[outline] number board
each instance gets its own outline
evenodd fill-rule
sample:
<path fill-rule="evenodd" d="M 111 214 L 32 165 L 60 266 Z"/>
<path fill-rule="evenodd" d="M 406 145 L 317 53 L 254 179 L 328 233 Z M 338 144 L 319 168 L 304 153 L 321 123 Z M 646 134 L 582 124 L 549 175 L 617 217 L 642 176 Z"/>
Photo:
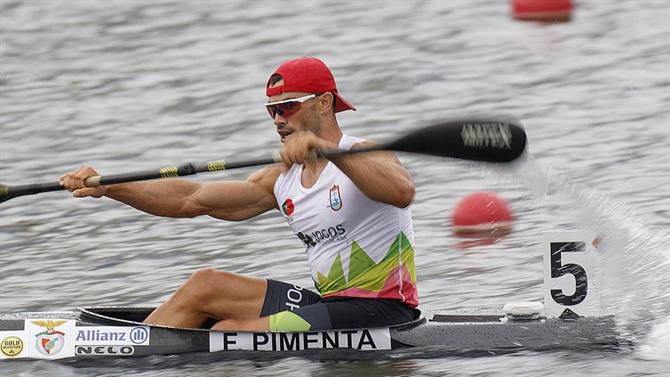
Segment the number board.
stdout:
<path fill-rule="evenodd" d="M 567 232 L 550 232 L 544 234 L 544 248 L 543 252 L 544 270 L 544 299 L 545 313 L 547 317 L 597 316 L 601 314 L 596 275 L 598 268 L 598 258 L 597 251 L 594 246 L 595 234 L 591 231 L 571 231 Z"/>

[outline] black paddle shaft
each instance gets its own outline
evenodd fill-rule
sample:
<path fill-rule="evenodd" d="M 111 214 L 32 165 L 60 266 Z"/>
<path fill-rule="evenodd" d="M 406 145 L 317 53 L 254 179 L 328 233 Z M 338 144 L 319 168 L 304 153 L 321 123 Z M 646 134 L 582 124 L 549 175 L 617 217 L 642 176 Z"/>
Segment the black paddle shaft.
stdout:
<path fill-rule="evenodd" d="M 476 115 L 456 118 L 434 125 L 413 130 L 398 138 L 389 142 L 368 148 L 345 151 L 325 151 L 321 153 L 325 158 L 334 158 L 340 155 L 382 150 L 416 153 L 468 160 L 501 163 L 513 161 L 523 154 L 526 146 L 526 135 L 523 127 L 518 119 L 507 115 Z M 187 176 L 205 172 L 213 172 L 255 166 L 265 165 L 279 162 L 278 158 L 264 158 L 252 160 L 232 161 L 217 160 L 200 163 L 186 163 L 181 165 L 157 169 L 112 175 L 89 177 L 85 184 L 90 187 L 155 179 Z M 0 185 L 0 203 L 15 197 L 65 189 L 57 182 L 50 182 L 11 186 Z"/>

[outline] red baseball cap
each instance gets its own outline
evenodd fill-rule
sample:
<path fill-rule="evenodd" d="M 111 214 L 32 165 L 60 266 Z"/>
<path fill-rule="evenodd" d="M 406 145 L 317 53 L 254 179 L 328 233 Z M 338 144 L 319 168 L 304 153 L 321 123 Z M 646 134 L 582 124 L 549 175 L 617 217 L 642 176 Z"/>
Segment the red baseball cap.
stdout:
<path fill-rule="evenodd" d="M 302 92 L 318 94 L 326 92 L 331 92 L 336 98 L 334 111 L 337 112 L 348 110 L 357 110 L 352 105 L 339 95 L 334 78 L 329 68 L 320 59 L 312 57 L 302 57 L 286 61 L 277 68 L 273 74 L 277 74 L 281 76 L 283 80 L 283 85 L 270 88 L 268 83 L 266 86 L 266 94 L 268 97 L 280 94 L 286 92 Z"/>

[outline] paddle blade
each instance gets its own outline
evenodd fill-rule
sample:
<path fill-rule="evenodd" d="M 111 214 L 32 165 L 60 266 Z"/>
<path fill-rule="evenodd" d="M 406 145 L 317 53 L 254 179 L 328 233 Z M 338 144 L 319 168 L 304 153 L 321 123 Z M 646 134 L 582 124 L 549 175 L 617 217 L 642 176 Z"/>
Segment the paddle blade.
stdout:
<path fill-rule="evenodd" d="M 384 146 L 384 148 L 397 151 L 428 154 L 439 156 L 468 160 L 492 162 L 509 162 L 515 160 L 524 152 L 526 145 L 526 134 L 520 121 L 514 117 L 505 115 L 506 116 L 472 116 L 454 119 L 432 126 L 414 131 Z"/>

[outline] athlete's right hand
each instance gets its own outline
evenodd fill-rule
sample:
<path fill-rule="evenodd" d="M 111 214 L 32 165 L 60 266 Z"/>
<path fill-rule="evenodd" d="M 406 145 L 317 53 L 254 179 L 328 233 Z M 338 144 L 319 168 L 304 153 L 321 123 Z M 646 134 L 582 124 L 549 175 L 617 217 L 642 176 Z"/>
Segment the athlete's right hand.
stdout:
<path fill-rule="evenodd" d="M 62 175 L 59 179 L 59 183 L 66 189 L 72 193 L 74 197 L 93 197 L 98 198 L 105 195 L 106 190 L 106 186 L 90 187 L 86 187 L 85 180 L 90 177 L 99 175 L 95 169 L 85 166 L 83 166 L 75 171 Z"/>

